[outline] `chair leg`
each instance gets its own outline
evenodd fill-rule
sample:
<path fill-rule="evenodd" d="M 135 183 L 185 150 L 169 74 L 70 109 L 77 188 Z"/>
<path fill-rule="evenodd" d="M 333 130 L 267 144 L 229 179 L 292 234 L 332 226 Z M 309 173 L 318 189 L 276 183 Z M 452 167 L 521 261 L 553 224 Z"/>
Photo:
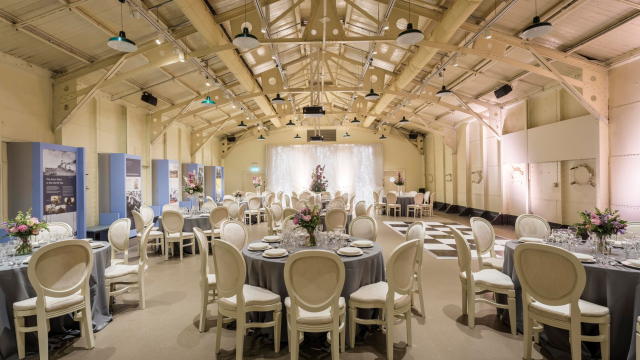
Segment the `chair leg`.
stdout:
<path fill-rule="evenodd" d="M 572 322 L 570 326 L 569 336 L 570 340 L 571 354 L 572 360 L 582 360 L 581 345 L 581 324 L 578 320 L 577 322 Z"/>
<path fill-rule="evenodd" d="M 406 327 L 407 335 L 407 344 L 408 346 L 412 346 L 412 340 L 411 321 L 411 309 L 409 309 L 405 314 Z"/>
<path fill-rule="evenodd" d="M 138 275 L 139 277 L 138 281 L 139 299 L 140 303 L 139 304 L 139 309 L 144 310 L 146 306 L 145 285 L 144 287 L 145 280 L 144 282 L 145 274 L 143 273 Z"/>
<path fill-rule="evenodd" d="M 511 330 L 512 335 L 516 336 L 517 334 L 516 310 L 516 301 L 515 294 L 512 295 L 514 296 L 509 296 L 508 299 L 509 314 Z"/>
<path fill-rule="evenodd" d="M 289 344 L 290 352 L 290 356 L 291 360 L 298 360 L 299 358 L 299 335 L 296 324 L 292 322 L 291 321 L 290 334 L 290 340 Z"/>
<path fill-rule="evenodd" d="M 195 242 L 195 236 L 191 241 L 192 255 L 196 255 Z M 204 250 L 205 249 L 201 250 L 204 251 Z"/>
<path fill-rule="evenodd" d="M 170 242 L 165 240 L 165 244 L 163 254 L 164 252 L 164 260 L 167 261 L 168 259 L 169 247 L 171 243 Z"/>
<path fill-rule="evenodd" d="M 339 335 L 340 337 L 338 330 L 335 329 L 331 331 L 331 356 L 332 360 L 339 360 Z"/>
<path fill-rule="evenodd" d="M 345 327 L 343 327 L 343 329 L 340 333 L 340 349 L 343 354 L 345 352 L 346 334 L 346 314 L 344 314 L 340 317 L 340 321 L 344 323 L 345 323 Z"/>
<path fill-rule="evenodd" d="M 425 311 L 423 286 L 422 281 L 421 274 L 418 274 L 417 280 L 418 284 L 418 292 L 420 304 L 420 312 L 422 317 L 426 319 L 426 313 Z M 424 251 L 421 248 L 420 251 Z"/>
<path fill-rule="evenodd" d="M 245 316 L 241 314 L 237 314 L 236 323 L 236 360 L 242 360 L 243 354 L 243 348 L 245 333 Z"/>
<path fill-rule="evenodd" d="M 349 331 L 350 345 L 353 349 L 355 346 L 355 339 L 356 331 L 355 326 L 356 328 L 355 319 L 355 313 L 356 309 L 354 308 L 349 308 Z"/>
<path fill-rule="evenodd" d="M 462 286 L 462 313 L 463 315 L 467 315 L 468 313 L 468 309 L 467 298 L 468 300 L 467 294 L 467 290 L 465 286 L 463 284 Z"/>
<path fill-rule="evenodd" d="M 183 240 L 185 239 L 180 239 L 179 245 L 180 259 L 182 262 L 183 258 L 184 247 L 183 244 L 184 246 Z"/>
<path fill-rule="evenodd" d="M 600 335 L 604 335 L 605 339 L 601 342 L 601 356 L 602 360 L 609 360 L 610 358 L 610 327 L 609 323 L 605 323 L 607 324 L 600 324 L 599 327 L 599 333 Z"/>
<path fill-rule="evenodd" d="M 14 320 L 17 346 L 18 352 L 18 359 L 25 359 L 25 334 L 22 330 L 25 325 L 25 321 L 24 317 L 16 316 Z"/>
<path fill-rule="evenodd" d="M 201 310 L 199 328 L 199 332 L 204 332 L 205 328 L 206 315 L 208 303 L 208 294 L 207 290 L 204 290 L 208 287 L 203 286 L 201 290 Z"/>
<path fill-rule="evenodd" d="M 281 352 L 280 351 L 281 335 L 281 323 L 282 311 L 278 310 L 274 312 L 274 323 L 275 321 L 274 330 L 274 351 L 277 353 Z"/>
<path fill-rule="evenodd" d="M 218 312 L 216 321 L 217 323 L 216 336 L 216 340 L 215 353 L 219 355 L 220 349 L 221 335 L 222 331 L 223 321 L 223 315 L 219 312 Z"/>
<path fill-rule="evenodd" d="M 393 313 L 393 309 L 387 314 L 386 325 L 386 331 L 387 353 L 387 359 L 389 360 L 393 360 L 393 346 L 394 342 L 393 331 L 393 327 L 395 318 Z"/>
<path fill-rule="evenodd" d="M 86 344 L 86 349 L 93 349 L 95 345 L 95 340 L 93 332 L 92 316 L 91 311 L 90 303 L 87 302 L 82 312 L 82 320 L 81 327 L 82 325 Z"/>
<path fill-rule="evenodd" d="M 48 334 L 46 317 L 43 311 L 42 315 L 37 317 L 38 319 L 37 326 L 39 349 L 39 356 L 41 360 L 48 360 Z"/>
<path fill-rule="evenodd" d="M 474 328 L 475 326 L 475 292 L 473 288 L 467 291 L 468 300 L 467 298 L 468 314 L 468 324 L 470 328 Z"/>
<path fill-rule="evenodd" d="M 109 310 L 111 309 L 112 301 L 111 291 L 111 287 L 110 283 L 107 283 L 105 287 L 106 288 L 107 300 L 107 305 Z"/>
<path fill-rule="evenodd" d="M 533 328 L 532 319 L 528 318 L 528 313 L 526 310 L 523 315 L 523 343 L 524 347 L 523 352 L 523 360 L 531 360 L 532 343 L 531 339 Z"/>

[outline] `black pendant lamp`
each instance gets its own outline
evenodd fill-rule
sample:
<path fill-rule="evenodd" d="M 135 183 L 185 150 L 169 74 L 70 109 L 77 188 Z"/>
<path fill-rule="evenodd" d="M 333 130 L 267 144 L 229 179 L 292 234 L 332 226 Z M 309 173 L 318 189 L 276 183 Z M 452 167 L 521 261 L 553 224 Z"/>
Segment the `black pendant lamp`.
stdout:
<path fill-rule="evenodd" d="M 281 96 L 280 98 L 279 92 L 276 97 L 275 97 L 271 100 L 272 104 L 284 104 L 286 102 Z"/>
<path fill-rule="evenodd" d="M 247 128 L 247 125 L 245 124 L 244 123 L 242 120 L 240 124 L 238 124 L 238 128 Z"/>
<path fill-rule="evenodd" d="M 408 22 L 406 31 L 401 32 L 397 38 L 397 43 L 401 45 L 411 45 L 423 40 L 425 35 L 418 29 L 414 29 L 412 23 Z M 411 19 L 411 13 L 410 9 L 411 3 L 409 0 L 409 19 Z"/>
<path fill-rule="evenodd" d="M 246 27 L 244 27 L 242 32 L 234 37 L 233 44 L 238 47 L 244 50 L 248 49 L 252 49 L 258 47 L 260 43 L 258 39 L 253 35 L 249 33 L 249 29 Z M 244 5 L 245 7 L 245 24 L 246 22 L 246 0 L 245 1 Z"/>
<path fill-rule="evenodd" d="M 295 134 L 297 135 L 293 138 L 297 140 L 298 140 L 302 138 L 298 135 L 300 134 Z"/>
<path fill-rule="evenodd" d="M 343 136 L 345 138 L 350 138 L 350 136 L 347 131 Z"/>
<path fill-rule="evenodd" d="M 262 134 L 258 137 L 257 141 L 258 140 L 265 140 L 265 139 Z"/>
<path fill-rule="evenodd" d="M 403 118 L 398 122 L 401 124 L 405 124 L 411 122 L 405 118 L 405 116 L 403 116 Z"/>
<path fill-rule="evenodd" d="M 441 74 L 442 72 L 442 78 L 443 82 L 442 89 L 436 93 L 436 96 L 439 97 L 444 97 L 449 96 L 453 94 L 450 90 L 448 90 L 444 84 L 444 73 L 445 69 L 442 69 Z"/>
<path fill-rule="evenodd" d="M 356 118 L 358 117 L 354 117 L 354 118 L 351 122 L 351 124 L 360 124 L 360 121 Z"/>
<path fill-rule="evenodd" d="M 370 101 L 374 101 L 380 99 L 380 98 L 379 94 L 375 93 L 373 89 L 371 88 L 369 93 L 363 97 L 365 98 L 363 99 Z"/>
<path fill-rule="evenodd" d="M 289 127 L 295 127 L 296 125 L 297 124 L 293 123 L 291 119 L 290 119 L 288 123 L 284 126 Z"/>
<path fill-rule="evenodd" d="M 121 4 L 121 30 L 117 36 L 111 37 L 108 41 L 108 46 L 116 50 L 124 52 L 133 52 L 138 50 L 137 44 L 131 40 L 127 38 L 124 29 L 123 25 L 122 6 L 126 0 L 118 0 Z"/>
<path fill-rule="evenodd" d="M 537 37 L 545 35 L 553 30 L 553 25 L 548 22 L 542 22 L 537 12 L 537 1 L 535 1 L 535 8 L 536 14 L 531 25 L 524 29 L 520 36 L 521 38 L 529 40 Z"/>
<path fill-rule="evenodd" d="M 383 133 L 379 139 L 382 140 L 386 140 L 387 139 Z"/>

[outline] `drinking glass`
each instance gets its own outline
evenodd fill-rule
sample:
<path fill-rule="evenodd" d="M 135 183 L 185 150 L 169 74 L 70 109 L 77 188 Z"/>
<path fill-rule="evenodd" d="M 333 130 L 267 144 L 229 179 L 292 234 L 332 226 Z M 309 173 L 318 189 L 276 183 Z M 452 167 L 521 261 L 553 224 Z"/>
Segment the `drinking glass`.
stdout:
<path fill-rule="evenodd" d="M 10 257 L 9 262 L 9 266 L 13 267 L 12 266 L 16 265 L 15 257 L 16 251 L 16 245 L 15 240 L 10 240 L 10 241 L 8 244 L 7 251 L 7 255 Z"/>
<path fill-rule="evenodd" d="M 557 243 L 559 239 L 560 235 L 559 230 L 561 229 L 552 229 L 550 240 L 549 242 L 552 243 Z"/>
<path fill-rule="evenodd" d="M 622 235 L 624 239 L 625 257 L 627 259 L 636 259 L 637 255 L 636 243 L 634 239 L 634 234 L 630 232 L 629 232 Z"/>

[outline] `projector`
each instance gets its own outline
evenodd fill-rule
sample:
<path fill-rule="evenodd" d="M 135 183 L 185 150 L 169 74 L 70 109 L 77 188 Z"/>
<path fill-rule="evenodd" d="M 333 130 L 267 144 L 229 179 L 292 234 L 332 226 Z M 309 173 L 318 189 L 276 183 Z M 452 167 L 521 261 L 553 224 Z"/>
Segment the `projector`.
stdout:
<path fill-rule="evenodd" d="M 310 142 L 323 142 L 323 136 L 319 135 L 317 136 L 310 136 Z"/>
<path fill-rule="evenodd" d="M 143 92 L 142 96 L 141 97 L 141 101 L 142 101 L 149 104 L 153 106 L 155 106 L 157 105 L 157 101 L 158 99 L 151 94 L 147 92 Z"/>
<path fill-rule="evenodd" d="M 418 138 L 418 134 L 413 132 L 409 134 L 408 137 L 411 140 L 416 140 Z"/>
<path fill-rule="evenodd" d="M 322 106 L 308 106 L 303 108 L 303 113 L 304 117 L 311 117 L 315 118 L 317 117 L 321 117 L 326 114 Z"/>

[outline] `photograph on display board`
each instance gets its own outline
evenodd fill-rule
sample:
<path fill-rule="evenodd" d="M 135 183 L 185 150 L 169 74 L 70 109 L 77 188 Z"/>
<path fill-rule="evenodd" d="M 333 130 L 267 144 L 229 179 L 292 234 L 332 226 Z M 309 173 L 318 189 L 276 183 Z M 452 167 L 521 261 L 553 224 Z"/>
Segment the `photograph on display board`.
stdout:
<path fill-rule="evenodd" d="M 179 200 L 180 188 L 180 184 L 178 174 L 178 163 L 169 163 L 169 189 L 170 203 L 177 203 Z"/>
<path fill-rule="evenodd" d="M 216 168 L 215 171 L 215 185 L 217 201 L 219 202 L 221 197 L 222 179 L 222 169 L 220 168 Z"/>
<path fill-rule="evenodd" d="M 204 179 L 204 167 L 198 167 L 197 170 L 197 179 L 200 184 L 202 184 L 203 188 L 204 189 L 204 184 L 205 184 Z M 204 199 L 204 190 L 203 191 L 202 193 L 200 193 L 199 197 L 202 201 Z"/>
<path fill-rule="evenodd" d="M 142 204 L 141 177 L 141 159 L 130 159 L 129 157 L 126 161 L 126 185 L 125 183 L 127 214 L 127 218 L 132 218 L 132 210 L 139 211 Z"/>
<path fill-rule="evenodd" d="M 45 220 L 49 222 L 63 222 L 69 224 L 75 232 L 76 228 L 76 152 L 47 149 L 42 149 L 43 171 L 43 204 Z"/>

